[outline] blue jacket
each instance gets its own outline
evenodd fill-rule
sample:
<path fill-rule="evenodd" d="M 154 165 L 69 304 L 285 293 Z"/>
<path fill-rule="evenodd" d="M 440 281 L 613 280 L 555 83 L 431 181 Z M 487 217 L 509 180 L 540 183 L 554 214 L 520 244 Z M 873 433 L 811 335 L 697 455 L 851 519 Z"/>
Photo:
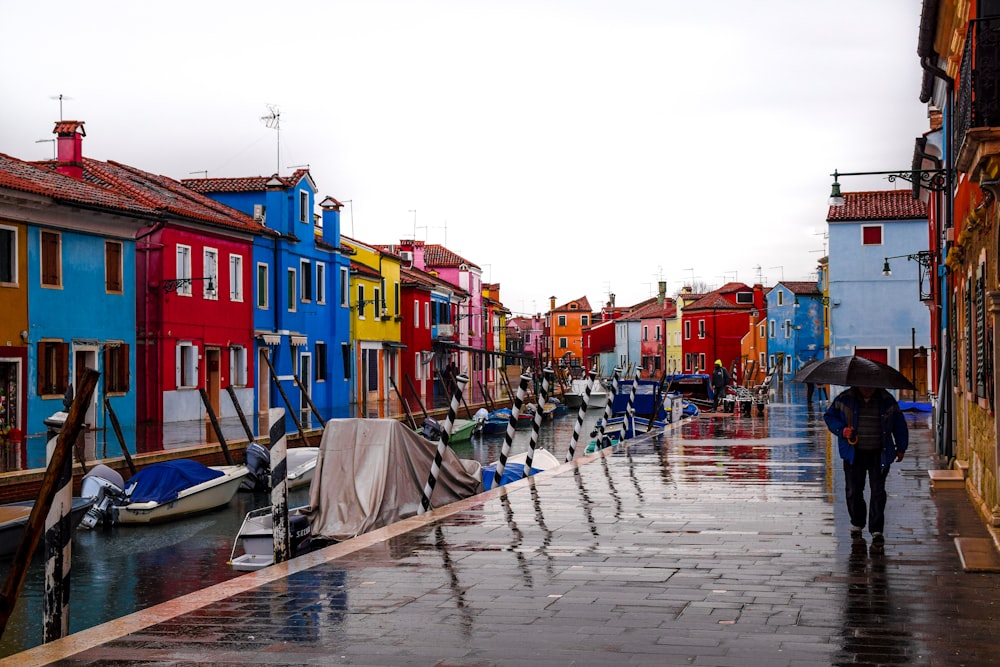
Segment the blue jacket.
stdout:
<path fill-rule="evenodd" d="M 882 450 L 881 465 L 886 468 L 895 461 L 898 452 L 905 452 L 908 446 L 908 428 L 903 414 L 897 402 L 890 393 L 883 389 L 877 389 L 875 395 L 879 407 L 882 435 Z M 857 428 L 861 396 L 852 387 L 838 395 L 832 402 L 824 415 L 824 419 L 830 431 L 838 437 L 839 455 L 846 461 L 853 464 L 855 449 L 842 435 L 844 427 L 851 426 Z"/>

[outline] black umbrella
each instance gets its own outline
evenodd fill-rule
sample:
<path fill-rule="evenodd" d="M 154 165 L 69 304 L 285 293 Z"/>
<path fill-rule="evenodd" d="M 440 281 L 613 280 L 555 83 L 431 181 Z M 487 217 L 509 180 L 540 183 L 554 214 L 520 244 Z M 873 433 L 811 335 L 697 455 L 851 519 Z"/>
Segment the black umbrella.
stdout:
<path fill-rule="evenodd" d="M 820 384 L 830 384 L 844 386 L 873 387 L 879 388 L 915 390 L 914 385 L 900 372 L 888 365 L 858 356 L 841 356 L 807 364 L 793 377 L 793 382 Z"/>

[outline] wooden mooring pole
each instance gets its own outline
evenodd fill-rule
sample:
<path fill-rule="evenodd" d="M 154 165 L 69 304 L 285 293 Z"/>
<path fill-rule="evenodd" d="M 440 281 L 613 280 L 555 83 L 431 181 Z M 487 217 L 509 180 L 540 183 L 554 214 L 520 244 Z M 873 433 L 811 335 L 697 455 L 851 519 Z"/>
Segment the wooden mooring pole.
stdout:
<path fill-rule="evenodd" d="M 199 390 L 204 406 L 209 417 L 219 443 L 224 455 L 227 465 L 234 465 L 234 461 L 230 452 L 222 431 L 221 427 L 214 410 L 211 405 L 209 397 L 205 388 L 201 387 Z"/>
<path fill-rule="evenodd" d="M 123 455 L 131 475 L 135 475 L 137 471 L 129 451 L 128 450 L 118 418 L 112 407 L 110 400 L 105 396 L 104 401 L 106 412 L 110 418 L 112 427 L 116 437 L 119 442 Z"/>
<path fill-rule="evenodd" d="M 238 400 L 235 390 L 232 385 L 227 385 L 226 389 L 233 403 L 235 411 L 236 411 L 248 440 L 248 442 L 255 442 L 255 437 L 246 417 Z"/>
<path fill-rule="evenodd" d="M 86 369 L 80 381 L 76 398 L 70 407 L 68 415 L 58 436 L 39 489 L 38 498 L 33 506 L 21 540 L 14 554 L 11 566 L 0 595 L 0 637 L 7 626 L 24 582 L 27 571 L 40 538 L 43 526 L 51 509 L 66 467 L 72 463 L 72 448 L 81 431 L 89 404 L 97 385 L 99 373 L 92 369 Z M 59 579 L 67 587 L 69 583 L 70 529 L 53 528 L 53 533 L 61 531 L 59 535 L 66 547 L 59 550 L 59 563 L 46 563 L 46 571 Z M 50 636 L 49 630 L 64 627 L 66 619 L 45 618 L 44 623 L 46 642 Z M 60 603 L 60 610 L 69 611 L 61 604 L 69 599 L 68 588 L 53 592 L 54 599 Z M 70 507 L 65 507 L 65 523 L 68 527 Z M 50 593 L 46 584 L 46 599 Z"/>
<path fill-rule="evenodd" d="M 287 408 L 286 416 L 290 416 L 297 429 L 303 445 L 308 445 L 310 444 L 302 427 L 301 423 L 298 419 L 287 395 L 284 390 L 272 364 L 270 360 L 266 355 L 260 356 L 267 366 L 271 376 Z"/>

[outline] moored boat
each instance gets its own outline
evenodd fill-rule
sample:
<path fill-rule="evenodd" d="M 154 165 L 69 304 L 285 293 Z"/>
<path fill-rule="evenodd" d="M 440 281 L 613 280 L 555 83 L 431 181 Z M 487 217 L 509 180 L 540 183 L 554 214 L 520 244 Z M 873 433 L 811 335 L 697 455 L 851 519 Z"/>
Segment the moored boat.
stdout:
<path fill-rule="evenodd" d="M 244 465 L 233 465 L 209 467 L 188 458 L 153 464 L 142 469 L 123 484 L 121 475 L 104 465 L 95 466 L 84 478 L 81 487 L 81 495 L 94 499 L 94 505 L 81 525 L 93 527 L 100 523 L 145 524 L 173 520 L 214 509 L 228 504 L 238 490 L 250 470 Z"/>
<path fill-rule="evenodd" d="M 309 488 L 309 505 L 289 510 L 290 532 L 293 537 L 293 556 L 314 543 L 342 541 L 417 514 L 422 505 L 424 488 L 436 457 L 437 445 L 400 422 L 392 419 L 331 419 L 325 426 L 313 479 Z M 243 569 L 258 569 L 273 563 L 272 525 L 271 508 L 267 507 L 248 515 L 236 537 L 230 559 L 230 565 Z M 449 448 L 445 448 L 430 500 L 433 508 L 474 495 L 482 489 L 481 465 L 474 461 L 461 459 Z M 308 543 L 301 519 L 297 515 L 308 520 Z"/>
<path fill-rule="evenodd" d="M 23 501 L 0 504 L 0 556 L 7 556 L 13 554 L 17 549 L 22 537 L 35 501 Z M 81 521 L 94 502 L 92 498 L 73 497 L 70 513 L 70 525 L 74 529 Z"/>

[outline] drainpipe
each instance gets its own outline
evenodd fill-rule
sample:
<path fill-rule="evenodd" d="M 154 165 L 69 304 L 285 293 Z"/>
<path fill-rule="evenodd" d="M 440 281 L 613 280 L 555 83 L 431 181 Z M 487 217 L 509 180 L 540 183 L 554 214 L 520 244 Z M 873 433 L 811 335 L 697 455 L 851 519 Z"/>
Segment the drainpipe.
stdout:
<path fill-rule="evenodd" d="M 942 298 L 938 336 L 939 370 L 938 394 L 939 400 L 938 414 L 935 421 L 935 445 L 937 453 L 951 459 L 954 454 L 952 443 L 952 390 L 948 360 L 952 350 L 945 348 L 949 343 L 947 332 L 951 325 L 948 319 L 949 310 L 943 300 L 949 293 L 947 286 L 947 271 L 942 261 L 942 270 L 939 283 L 939 287 Z M 946 180 L 945 217 L 945 231 L 951 230 L 954 226 L 953 125 L 955 82 L 945 71 L 934 63 L 934 53 L 922 54 L 920 63 L 927 76 L 939 79 L 946 85 L 947 91 L 942 129 L 944 134 Z M 930 85 L 925 85 L 920 96 L 920 102 L 929 102 L 931 95 Z M 946 236 L 940 242 L 944 258 L 950 249 Z"/>

